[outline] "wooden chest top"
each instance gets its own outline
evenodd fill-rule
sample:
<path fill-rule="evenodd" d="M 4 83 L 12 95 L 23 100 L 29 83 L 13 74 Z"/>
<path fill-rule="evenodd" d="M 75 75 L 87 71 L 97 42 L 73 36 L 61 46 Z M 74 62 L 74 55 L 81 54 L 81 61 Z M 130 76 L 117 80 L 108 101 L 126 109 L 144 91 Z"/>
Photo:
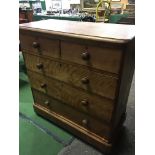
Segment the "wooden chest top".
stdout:
<path fill-rule="evenodd" d="M 50 20 L 34 22 L 22 24 L 20 24 L 20 29 L 25 29 L 52 34 L 55 34 L 63 36 L 69 36 L 77 38 L 81 38 L 89 40 L 97 40 L 111 42 L 121 43 L 125 43 L 133 39 L 134 37 L 135 32 L 134 31 L 134 26 L 132 25 L 115 24 L 99 23 L 81 22 L 70 21 L 50 19 Z"/>

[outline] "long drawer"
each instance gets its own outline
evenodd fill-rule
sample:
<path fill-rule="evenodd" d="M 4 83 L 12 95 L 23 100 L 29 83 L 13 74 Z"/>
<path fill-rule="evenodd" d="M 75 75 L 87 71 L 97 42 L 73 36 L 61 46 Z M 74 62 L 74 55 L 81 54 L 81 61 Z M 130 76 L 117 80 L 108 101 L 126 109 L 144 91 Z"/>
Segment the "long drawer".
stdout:
<path fill-rule="evenodd" d="M 33 35 L 20 34 L 20 41 L 22 49 L 23 50 L 27 50 L 34 54 L 41 55 L 39 56 L 43 55 L 51 57 L 58 58 L 60 57 L 60 47 L 59 47 L 60 45 L 59 40 L 51 39 L 41 36 L 35 35 L 31 34 Z"/>
<path fill-rule="evenodd" d="M 30 79 L 31 87 L 57 99 L 73 107 L 82 112 L 86 113 L 99 119 L 110 123 L 111 122 L 112 114 L 114 106 L 114 101 L 97 96 L 93 94 L 86 93 L 86 92 L 75 88 L 68 85 L 64 83 L 51 78 L 46 77 L 40 74 L 30 71 L 28 71 L 29 79 Z"/>
<path fill-rule="evenodd" d="M 38 104 L 46 108 L 50 111 L 55 112 L 55 113 L 60 115 L 81 126 L 81 128 L 87 131 L 88 132 L 92 132 L 99 135 L 100 136 L 106 138 L 104 139 L 108 139 L 110 131 L 110 126 L 106 124 L 102 123 L 95 119 L 91 117 L 90 116 L 80 112 L 67 105 L 44 94 L 34 89 L 32 89 L 33 93 L 34 99 L 35 104 Z"/>
<path fill-rule="evenodd" d="M 37 56 L 31 55 L 27 53 L 24 53 L 24 55 L 26 66 L 28 69 L 42 74 L 65 82 L 71 85 L 79 87 L 89 92 L 94 93 L 95 93 L 104 97 L 106 97 L 110 99 L 115 99 L 117 86 L 118 78 L 107 75 L 101 73 L 95 72 L 92 68 L 80 67 L 77 65 L 66 63 L 64 63 L 60 61 L 56 61 L 43 58 Z"/>
<path fill-rule="evenodd" d="M 106 71 L 114 73 L 119 74 L 121 64 L 122 52 L 120 49 L 105 48 L 101 47 L 93 46 L 87 46 L 80 44 L 63 41 L 61 41 L 61 58 L 68 61 L 84 65 L 91 66 L 91 67 Z"/>

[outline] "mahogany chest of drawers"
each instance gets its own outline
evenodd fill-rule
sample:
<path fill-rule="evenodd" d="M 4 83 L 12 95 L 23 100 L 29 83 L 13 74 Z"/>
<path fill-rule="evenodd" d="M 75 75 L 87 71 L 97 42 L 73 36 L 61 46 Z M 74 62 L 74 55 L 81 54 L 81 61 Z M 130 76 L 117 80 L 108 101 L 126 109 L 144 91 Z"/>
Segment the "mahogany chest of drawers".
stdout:
<path fill-rule="evenodd" d="M 109 152 L 116 139 L 118 132 L 125 118 L 126 110 L 126 105 L 128 97 L 134 69 L 134 57 L 135 53 L 134 48 L 134 25 L 105 24 L 101 23 L 90 23 L 70 21 L 52 20 L 45 20 L 47 21 L 42 21 L 23 24 L 20 25 L 20 40 L 23 54 L 34 99 L 34 103 L 33 106 L 36 113 L 50 120 L 90 144 L 102 151 Z"/>

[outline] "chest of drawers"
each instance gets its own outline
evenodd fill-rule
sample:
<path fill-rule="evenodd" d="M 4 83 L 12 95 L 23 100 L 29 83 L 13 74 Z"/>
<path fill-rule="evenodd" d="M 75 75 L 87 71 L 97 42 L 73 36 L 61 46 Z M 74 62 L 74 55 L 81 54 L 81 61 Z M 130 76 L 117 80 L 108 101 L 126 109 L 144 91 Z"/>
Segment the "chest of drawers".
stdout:
<path fill-rule="evenodd" d="M 89 23 L 68 21 L 52 20 L 45 20 L 47 21 L 42 21 L 23 24 L 20 25 L 20 40 L 22 49 L 34 100 L 33 106 L 36 113 L 48 119 L 90 144 L 102 151 L 109 152 L 113 146 L 119 130 L 125 118 L 126 110 L 126 105 L 128 97 L 134 69 L 134 26 L 130 25 L 109 24 L 97 23 Z"/>

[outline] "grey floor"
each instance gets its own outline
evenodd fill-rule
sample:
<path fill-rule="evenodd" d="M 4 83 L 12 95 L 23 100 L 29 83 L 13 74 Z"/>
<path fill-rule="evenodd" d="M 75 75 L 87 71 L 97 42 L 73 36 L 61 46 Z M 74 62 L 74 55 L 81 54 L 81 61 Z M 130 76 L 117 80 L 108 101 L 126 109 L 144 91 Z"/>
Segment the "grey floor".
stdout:
<path fill-rule="evenodd" d="M 127 117 L 122 130 L 121 136 L 120 136 L 112 154 L 113 155 L 134 155 L 135 153 L 135 77 L 133 77 L 132 85 L 130 90 L 130 94 L 128 99 L 127 110 Z M 99 152 L 92 147 L 77 139 L 75 139 L 70 145 L 61 150 L 58 155 L 103 155 L 103 154 Z"/>

